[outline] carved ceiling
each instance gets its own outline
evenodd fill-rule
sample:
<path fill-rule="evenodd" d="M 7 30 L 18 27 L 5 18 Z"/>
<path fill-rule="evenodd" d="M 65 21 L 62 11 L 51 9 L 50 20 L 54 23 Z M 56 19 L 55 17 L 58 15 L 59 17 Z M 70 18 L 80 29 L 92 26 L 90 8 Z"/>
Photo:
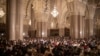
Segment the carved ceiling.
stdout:
<path fill-rule="evenodd" d="M 30 16 L 31 12 L 31 8 L 32 9 L 34 13 L 33 14 L 34 20 L 37 22 L 45 22 L 54 23 L 54 25 L 58 24 L 58 27 L 62 26 L 63 27 L 69 27 L 70 25 L 70 20 L 69 16 L 73 15 L 73 11 L 74 12 L 77 14 L 79 14 L 83 16 L 87 16 L 84 14 L 86 14 L 85 10 L 86 12 L 86 6 L 89 5 L 88 7 L 90 7 L 89 10 L 95 6 L 97 6 L 98 9 L 100 6 L 100 1 L 98 0 L 25 0 L 24 3 L 25 4 L 24 7 L 26 11 L 25 13 L 27 13 L 25 15 L 24 24 L 28 24 L 31 18 L 31 14 Z M 56 6 L 56 8 L 59 13 L 57 17 L 55 18 L 51 15 L 51 11 L 55 8 L 53 7 Z M 6 0 L 0 0 L 0 7 L 2 7 L 6 13 Z M 4 18 L 0 18 L 0 23 L 6 23 L 6 16 L 2 17 Z M 93 13 L 95 12 L 95 10 L 91 10 L 92 12 L 88 14 L 92 14 L 90 15 L 89 16 L 93 18 L 93 15 L 97 13 Z"/>
<path fill-rule="evenodd" d="M 38 22 L 49 22 L 55 24 L 53 25 L 58 25 L 58 27 L 62 27 L 60 26 L 64 27 L 68 27 L 70 24 L 70 19 L 68 18 L 71 14 L 72 16 L 72 12 L 75 12 L 77 14 L 79 14 L 84 15 L 85 9 L 85 5 L 82 1 L 74 0 L 76 1 L 72 0 L 74 1 L 73 3 L 71 0 L 31 0 L 33 1 L 29 0 L 28 0 L 27 7 L 26 8 L 30 8 L 26 10 L 27 11 L 26 15 L 27 13 L 27 18 L 30 18 L 30 9 L 31 6 L 30 5 L 32 4 L 32 8 L 34 12 L 34 19 Z M 51 11 L 55 8 L 53 7 L 56 6 L 56 8 L 59 13 L 59 15 L 55 18 L 51 15 Z M 74 3 L 75 2 L 76 6 L 75 7 L 75 11 L 73 9 L 73 5 Z M 84 2 L 86 2 L 85 0 Z"/>

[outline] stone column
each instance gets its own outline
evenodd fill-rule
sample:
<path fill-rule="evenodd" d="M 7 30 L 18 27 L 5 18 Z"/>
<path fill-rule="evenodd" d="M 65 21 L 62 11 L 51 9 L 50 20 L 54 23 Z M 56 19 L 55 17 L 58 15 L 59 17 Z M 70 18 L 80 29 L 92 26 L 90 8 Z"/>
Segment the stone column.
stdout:
<path fill-rule="evenodd" d="M 37 27 L 37 37 L 47 37 L 47 33 L 48 35 L 47 30 L 47 24 L 46 23 L 48 22 L 38 22 Z"/>
<path fill-rule="evenodd" d="M 79 34 L 81 36 L 79 36 L 81 39 L 85 37 L 84 36 L 85 24 L 84 25 L 85 21 L 85 19 L 81 14 L 80 16 L 79 20 L 80 18 L 80 22 L 79 25 L 80 23 L 79 29 L 80 27 Z"/>
<path fill-rule="evenodd" d="M 85 19 L 85 38 L 89 38 L 89 19 Z"/>
<path fill-rule="evenodd" d="M 93 19 L 89 19 L 89 29 L 90 35 L 89 33 L 90 37 L 93 36 L 93 27 L 94 29 L 93 24 Z"/>
<path fill-rule="evenodd" d="M 23 40 L 23 21 L 25 14 L 24 1 L 25 0 L 17 0 L 17 11 L 16 24 L 16 40 Z"/>
<path fill-rule="evenodd" d="M 42 32 L 41 34 L 42 30 L 41 32 L 42 28 L 42 22 L 37 22 L 37 30 L 36 37 L 42 37 Z"/>
<path fill-rule="evenodd" d="M 79 22 L 78 18 L 79 20 L 78 15 L 72 15 L 71 18 L 71 26 L 70 31 L 70 35 L 72 39 L 78 39 L 79 37 L 79 26 L 78 23 L 79 25 L 78 21 Z"/>
<path fill-rule="evenodd" d="M 75 0 L 75 2 L 74 0 L 72 5 L 73 9 L 72 12 L 73 10 L 72 14 L 71 19 L 71 26 L 70 33 L 71 37 L 75 39 L 84 38 L 85 32 L 85 30 L 88 31 L 84 28 L 89 26 L 90 25 L 86 26 L 84 25 L 85 21 L 85 18 L 83 17 L 85 14 L 85 7 L 86 5 L 81 3 L 79 0 Z M 83 10 L 82 11 L 82 9 L 83 9 Z M 87 22 L 88 22 L 88 21 L 87 20 Z"/>
<path fill-rule="evenodd" d="M 35 25 L 34 18 L 35 20 L 34 13 L 34 7 L 33 9 L 31 4 L 30 12 L 31 14 L 30 13 L 31 17 L 31 30 L 35 30 Z"/>
<path fill-rule="evenodd" d="M 16 0 L 8 0 L 10 1 L 7 0 L 7 22 L 8 28 L 7 26 L 8 30 L 7 28 L 8 33 L 7 31 L 8 36 L 6 37 L 9 37 L 9 40 L 16 40 L 15 35 L 15 25 L 16 13 Z"/>
<path fill-rule="evenodd" d="M 78 39 L 81 38 L 81 39 L 85 37 L 85 33 L 86 33 L 88 36 L 88 31 L 87 33 L 85 31 L 86 29 L 86 31 L 89 30 L 88 25 L 89 24 L 87 22 L 90 22 L 88 21 L 86 21 L 87 25 L 86 23 L 87 27 L 86 25 L 85 27 L 85 18 L 83 16 L 79 15 L 74 15 L 73 17 L 72 15 L 71 24 L 70 33 L 72 38 L 74 39 Z M 86 27 L 88 28 L 85 28 Z"/>
<path fill-rule="evenodd" d="M 89 38 L 89 37 L 93 36 L 93 19 L 85 19 L 85 38 Z"/>
<path fill-rule="evenodd" d="M 46 31 L 48 31 L 47 27 L 47 23 L 49 22 L 43 22 L 42 29 L 42 37 L 47 37 L 48 32 Z"/>
<path fill-rule="evenodd" d="M 31 20 L 30 18 L 31 22 L 31 26 L 29 27 L 32 29 L 28 29 L 31 31 L 31 37 L 36 37 L 36 33 L 35 24 L 36 24 L 35 15 L 34 16 L 35 12 L 34 14 L 34 8 L 31 7 L 34 5 L 31 5 L 30 8 L 30 13 L 31 17 L 30 15 Z"/>
<path fill-rule="evenodd" d="M 88 4 L 87 9 L 87 16 L 85 20 L 86 21 L 85 24 L 85 37 L 88 38 L 93 37 L 94 33 L 93 34 L 94 30 L 94 21 L 93 23 L 95 13 L 96 5 L 94 4 Z"/>

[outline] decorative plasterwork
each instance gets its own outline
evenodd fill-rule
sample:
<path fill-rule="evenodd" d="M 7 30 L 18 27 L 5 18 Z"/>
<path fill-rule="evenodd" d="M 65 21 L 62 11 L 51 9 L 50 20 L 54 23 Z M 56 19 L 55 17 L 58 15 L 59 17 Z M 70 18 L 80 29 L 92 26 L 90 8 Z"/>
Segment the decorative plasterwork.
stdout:
<path fill-rule="evenodd" d="M 48 24 L 49 26 L 53 24 L 50 24 L 51 23 L 54 21 L 53 25 L 54 24 L 56 24 L 54 25 L 59 27 L 57 28 L 63 28 L 68 27 L 69 29 L 70 25 L 70 18 L 68 18 L 72 15 L 80 15 L 85 16 L 87 1 L 88 0 L 55 0 L 55 2 L 51 0 L 30 0 L 30 3 L 29 6 L 32 5 L 32 8 L 34 12 L 34 16 L 33 16 L 36 22 L 45 22 L 50 23 Z M 55 18 L 57 19 L 53 18 L 53 16 L 51 14 L 52 11 L 54 7 L 54 6 L 53 2 L 54 4 L 56 1 L 56 8 L 58 13 L 59 11 L 59 15 Z M 29 17 L 31 17 L 29 12 L 30 10 L 28 6 L 28 10 L 27 14 L 29 15 L 27 15 L 29 19 L 31 18 Z M 26 4 L 27 3 L 29 0 L 26 0 Z M 29 20 L 28 21 L 29 23 Z"/>

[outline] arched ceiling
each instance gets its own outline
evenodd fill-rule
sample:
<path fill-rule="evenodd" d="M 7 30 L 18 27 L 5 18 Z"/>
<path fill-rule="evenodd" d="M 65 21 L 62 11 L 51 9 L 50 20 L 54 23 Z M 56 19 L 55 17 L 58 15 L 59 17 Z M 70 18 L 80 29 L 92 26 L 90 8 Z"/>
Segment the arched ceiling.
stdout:
<path fill-rule="evenodd" d="M 32 7 L 34 11 L 34 14 L 35 16 L 34 17 L 35 17 L 36 21 L 44 21 L 44 22 L 50 22 L 51 21 L 51 22 L 53 21 L 56 20 L 57 22 L 60 22 L 58 24 L 59 27 L 62 26 L 62 24 L 66 25 L 66 27 L 71 24 L 69 24 L 70 23 L 70 19 L 69 18 L 70 15 L 72 15 L 71 12 L 73 12 L 73 7 L 72 7 L 72 4 L 73 2 L 72 1 L 74 1 L 75 2 L 76 1 L 77 4 L 76 7 L 77 7 L 75 12 L 77 12 L 77 10 L 81 10 L 78 13 L 80 12 L 80 14 L 82 14 L 83 15 L 85 13 L 83 12 L 83 8 L 85 10 L 85 6 L 84 6 L 87 3 L 88 5 L 96 5 L 97 7 L 96 7 L 97 9 L 96 9 L 95 17 L 96 15 L 100 15 L 98 12 L 98 11 L 100 11 L 99 7 L 100 8 L 100 0 L 26 0 L 24 2 L 26 4 L 24 6 L 26 8 L 26 14 L 27 14 L 27 17 L 24 19 L 24 24 L 28 24 L 30 20 L 30 18 L 31 16 L 30 16 L 30 8 L 31 6 L 30 6 L 32 4 L 33 6 Z M 54 6 L 56 6 L 57 10 L 59 13 L 57 17 L 57 20 L 52 17 L 51 12 L 53 10 Z M 2 7 L 3 9 L 6 12 L 6 0 L 0 0 L 0 7 Z M 0 23 L 6 23 L 6 15 L 4 17 L 0 18 Z M 68 25 L 66 25 L 67 23 Z M 83 13 L 83 14 L 82 14 Z M 26 15 L 25 16 L 26 16 Z"/>

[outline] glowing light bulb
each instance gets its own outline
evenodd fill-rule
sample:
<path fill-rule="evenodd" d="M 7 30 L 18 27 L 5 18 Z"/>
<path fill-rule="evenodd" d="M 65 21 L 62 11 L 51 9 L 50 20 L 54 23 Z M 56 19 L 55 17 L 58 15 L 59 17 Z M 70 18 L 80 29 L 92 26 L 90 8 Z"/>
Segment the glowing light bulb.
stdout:
<path fill-rule="evenodd" d="M 59 14 L 55 6 L 54 7 L 54 8 L 52 12 L 51 13 L 53 17 L 55 17 Z"/>

